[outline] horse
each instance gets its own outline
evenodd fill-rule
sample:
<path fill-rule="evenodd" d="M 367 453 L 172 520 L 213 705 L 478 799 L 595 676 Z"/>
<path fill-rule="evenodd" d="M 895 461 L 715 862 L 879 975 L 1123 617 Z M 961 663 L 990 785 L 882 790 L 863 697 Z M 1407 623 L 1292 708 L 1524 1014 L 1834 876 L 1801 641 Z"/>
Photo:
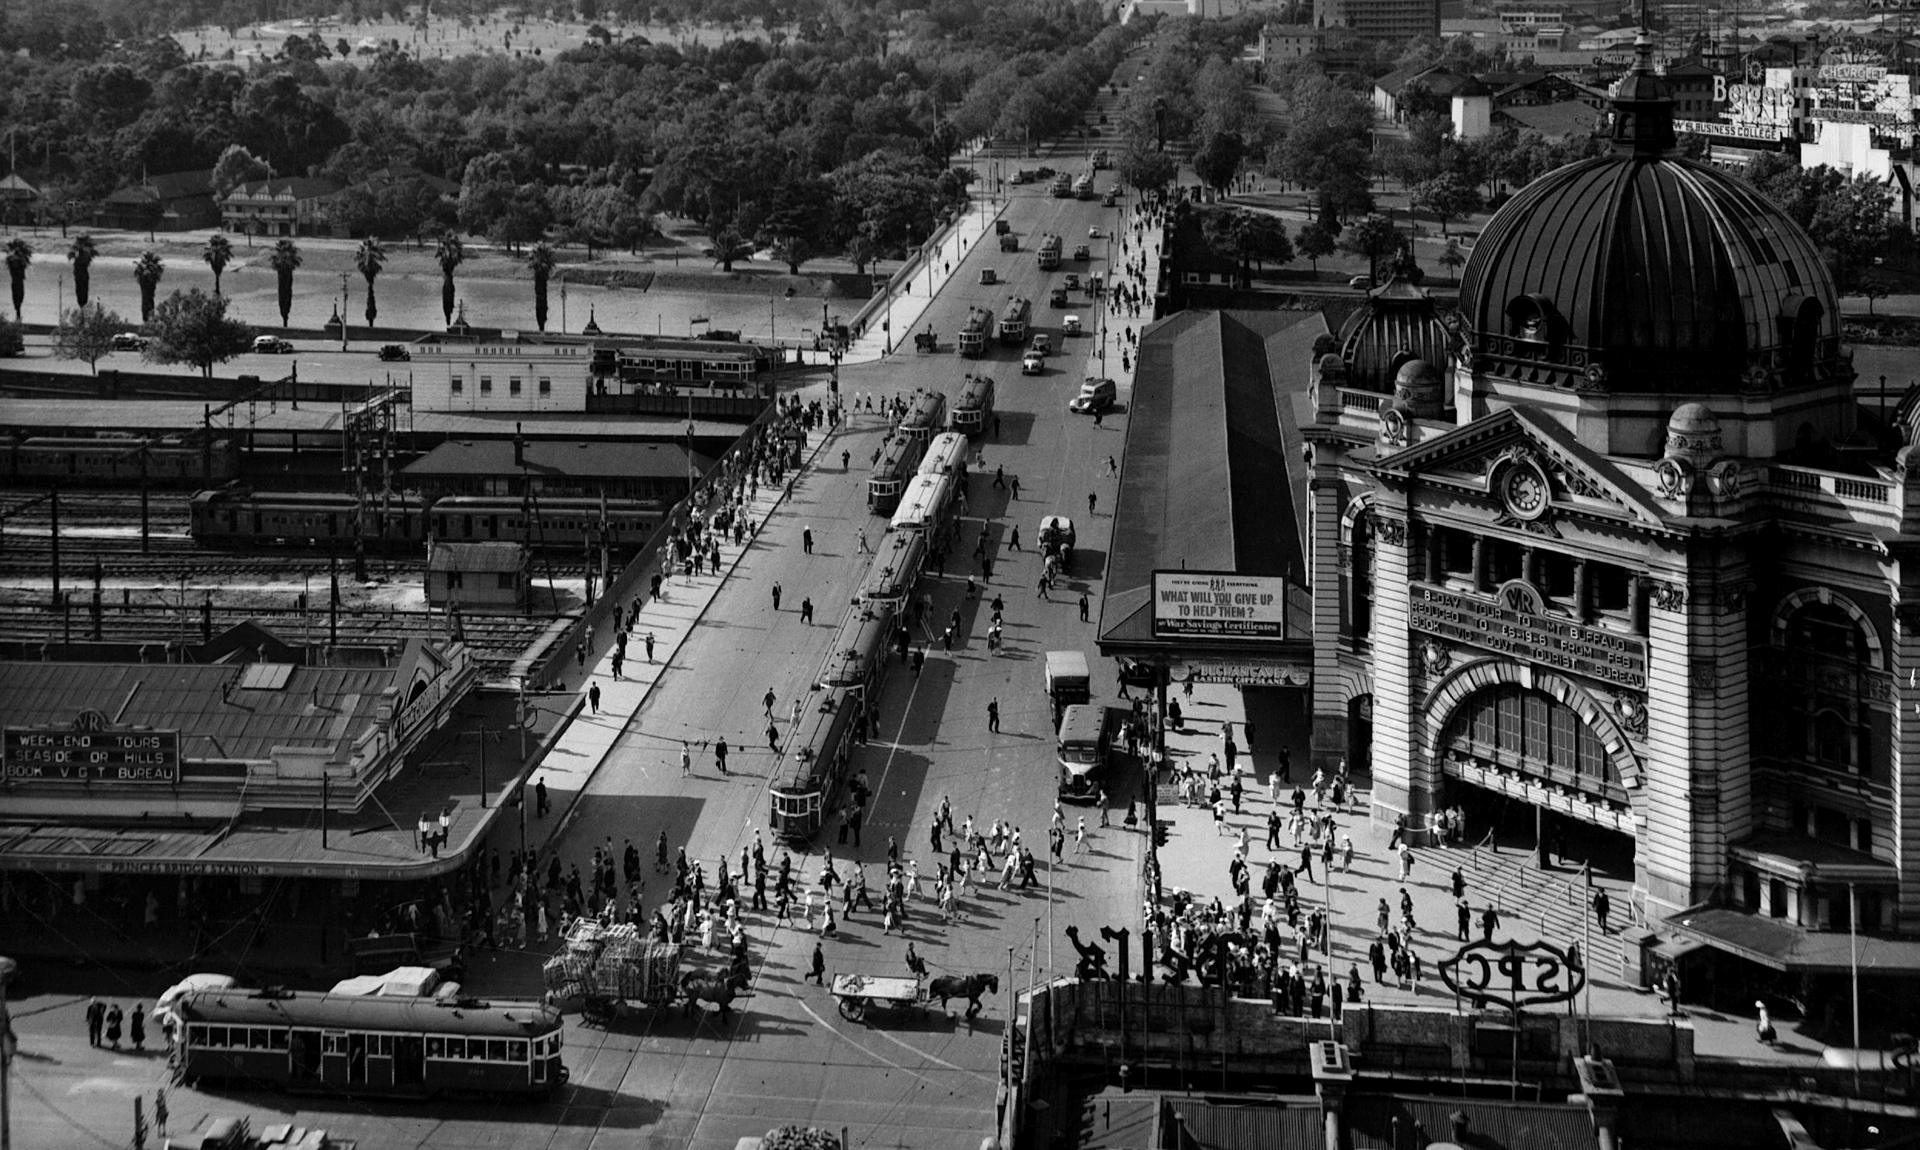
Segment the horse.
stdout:
<path fill-rule="evenodd" d="M 981 973 L 963 977 L 945 976 L 932 979 L 928 985 L 928 1000 L 938 999 L 943 1010 L 947 1008 L 949 999 L 965 998 L 970 1001 L 964 1017 L 971 1018 L 982 1009 L 982 993 L 998 993 L 1000 986 L 997 974 Z"/>
<path fill-rule="evenodd" d="M 732 1017 L 731 1004 L 745 984 L 737 978 L 725 977 L 707 977 L 695 972 L 688 972 L 681 978 L 681 989 L 684 999 L 683 1016 L 690 1016 L 698 1005 L 703 1002 L 715 1004 L 722 1022 L 730 1021 Z"/>

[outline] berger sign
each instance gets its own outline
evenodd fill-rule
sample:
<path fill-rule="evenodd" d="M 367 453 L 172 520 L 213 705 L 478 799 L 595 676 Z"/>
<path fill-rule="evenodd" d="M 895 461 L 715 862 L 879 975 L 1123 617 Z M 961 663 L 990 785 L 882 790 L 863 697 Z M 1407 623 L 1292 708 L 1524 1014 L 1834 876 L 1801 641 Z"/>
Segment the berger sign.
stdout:
<path fill-rule="evenodd" d="M 1587 979 L 1583 967 L 1574 964 L 1570 953 L 1543 942 L 1523 944 L 1512 940 L 1497 942 L 1485 940 L 1467 945 L 1438 964 L 1439 976 L 1454 992 L 1480 1006 L 1505 1006 L 1516 1012 L 1528 1006 L 1553 1004 L 1572 1000 L 1585 987 Z"/>
<path fill-rule="evenodd" d="M 100 712 L 83 712 L 70 726 L 8 727 L 0 731 L 0 759 L 4 760 L 5 779 L 8 785 L 50 783 L 135 783 L 178 784 L 180 776 L 179 731 L 109 727 Z"/>
<path fill-rule="evenodd" d="M 1286 639 L 1287 585 L 1283 576 L 1242 575 L 1228 572 L 1156 571 L 1153 576 L 1153 634 L 1155 638 L 1184 637 Z"/>

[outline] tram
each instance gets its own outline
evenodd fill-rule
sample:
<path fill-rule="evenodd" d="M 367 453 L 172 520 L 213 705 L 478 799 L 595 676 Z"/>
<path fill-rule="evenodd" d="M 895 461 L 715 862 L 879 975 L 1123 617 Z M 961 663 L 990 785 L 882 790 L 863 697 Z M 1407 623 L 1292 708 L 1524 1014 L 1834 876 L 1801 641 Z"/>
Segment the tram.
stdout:
<path fill-rule="evenodd" d="M 889 514 L 896 508 L 925 450 L 925 441 L 902 435 L 894 434 L 883 444 L 880 455 L 873 467 L 868 482 L 867 499 L 869 510 L 876 514 Z"/>
<path fill-rule="evenodd" d="M 869 569 L 859 591 L 859 599 L 861 603 L 884 604 L 897 608 L 902 608 L 911 595 L 924 566 L 927 549 L 926 537 L 917 532 L 888 534 L 881 542 L 873 564 Z"/>
<path fill-rule="evenodd" d="M 918 467 L 918 474 L 948 474 L 964 477 L 969 447 L 967 436 L 961 431 L 946 431 L 935 437 Z"/>
<path fill-rule="evenodd" d="M 1010 297 L 1002 311 L 997 325 L 997 337 L 1003 345 L 1019 347 L 1026 342 L 1031 310 L 1031 301 L 1021 297 Z"/>
<path fill-rule="evenodd" d="M 804 843 L 818 832 L 847 770 L 856 723 L 863 709 L 861 689 L 837 688 L 824 692 L 817 707 L 803 715 L 777 779 L 770 789 L 769 829 L 778 838 L 794 844 Z"/>
<path fill-rule="evenodd" d="M 953 408 L 950 424 L 952 430 L 972 435 L 983 434 L 988 430 L 992 418 L 995 390 L 994 380 L 986 375 L 969 373 L 963 388 Z"/>
<path fill-rule="evenodd" d="M 935 391 L 917 391 L 898 430 L 911 439 L 917 440 L 923 447 L 938 433 L 944 429 L 947 403 L 945 394 Z"/>
<path fill-rule="evenodd" d="M 961 354 L 968 357 L 978 357 L 984 354 L 987 341 L 993 331 L 993 314 L 985 308 L 971 307 L 958 336 L 958 347 Z"/>
<path fill-rule="evenodd" d="M 172 1007 L 182 1024 L 177 1068 L 183 1083 L 211 1080 L 258 1083 L 293 1091 L 320 1091 L 347 1094 L 425 1096 L 446 1093 L 537 1095 L 555 1090 L 569 1078 L 561 1057 L 563 1021 L 559 1011 L 540 1002 L 341 995 L 268 989 L 225 988 L 193 991 Z"/>
<path fill-rule="evenodd" d="M 919 474 L 910 481 L 890 524 L 891 531 L 931 533 L 938 532 L 944 523 L 954 491 L 954 477 L 944 475 Z"/>
<path fill-rule="evenodd" d="M 851 608 L 816 678 L 816 684 L 823 688 L 862 687 L 873 690 L 884 663 L 884 652 L 894 619 L 894 606 L 888 603 L 862 601 Z"/>

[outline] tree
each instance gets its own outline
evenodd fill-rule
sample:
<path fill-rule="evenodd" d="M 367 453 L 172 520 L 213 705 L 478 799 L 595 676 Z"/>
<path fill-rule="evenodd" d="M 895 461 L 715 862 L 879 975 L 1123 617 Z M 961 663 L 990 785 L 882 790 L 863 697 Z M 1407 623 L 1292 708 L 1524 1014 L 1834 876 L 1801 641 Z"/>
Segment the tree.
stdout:
<path fill-rule="evenodd" d="M 1855 284 L 1856 294 L 1863 296 L 1868 300 L 1870 316 L 1875 314 L 1874 309 L 1875 301 L 1890 294 L 1892 285 L 1888 278 L 1874 270 L 1859 276 Z"/>
<path fill-rule="evenodd" d="M 86 361 L 91 371 L 97 374 L 97 361 L 111 351 L 113 337 L 127 326 L 127 321 L 116 313 L 96 303 L 69 309 L 63 313 L 55 333 L 54 352 L 59 358 Z"/>
<path fill-rule="evenodd" d="M 67 256 L 72 265 L 74 287 L 76 304 L 82 309 L 88 304 L 90 296 L 90 266 L 98 254 L 96 243 L 90 234 L 82 233 L 72 239 Z"/>
<path fill-rule="evenodd" d="M 24 341 L 19 323 L 0 314 L 0 357 L 11 357 L 21 355 L 24 351 Z"/>
<path fill-rule="evenodd" d="M 150 341 L 143 355 L 151 361 L 164 364 L 189 363 L 200 368 L 204 376 L 210 378 L 212 364 L 226 361 L 249 350 L 254 333 L 246 324 L 226 318 L 227 300 L 223 297 L 209 295 L 195 288 L 185 292 L 175 291 L 157 306 L 146 328 Z"/>
<path fill-rule="evenodd" d="M 214 295 L 221 295 L 221 283 L 223 272 L 232 260 L 233 250 L 230 240 L 223 234 L 217 233 L 209 237 L 202 251 L 202 259 L 212 270 L 214 278 Z"/>
<path fill-rule="evenodd" d="M 847 242 L 843 250 L 845 256 L 854 266 L 858 274 L 865 275 L 869 265 L 878 257 L 878 249 L 870 237 L 863 232 L 856 232 Z"/>
<path fill-rule="evenodd" d="M 1210 135 L 1195 153 L 1192 162 L 1195 173 L 1207 186 L 1222 192 L 1230 185 L 1238 171 L 1245 154 L 1245 140 L 1236 132 L 1223 132 Z"/>
<path fill-rule="evenodd" d="M 1117 174 L 1124 183 L 1142 192 L 1153 192 L 1164 188 L 1177 177 L 1178 165 L 1176 160 L 1164 152 L 1144 149 L 1130 149 L 1123 154 L 1117 167 Z"/>
<path fill-rule="evenodd" d="M 533 278 L 535 317 L 538 330 L 544 332 L 549 312 L 548 291 L 549 279 L 557 263 L 555 252 L 546 242 L 539 242 L 534 245 L 528 254 L 527 262 Z"/>
<path fill-rule="evenodd" d="M 1337 248 L 1337 237 L 1326 222 L 1315 220 L 1302 225 L 1295 239 L 1295 247 L 1298 254 L 1309 259 L 1315 276 L 1318 274 L 1317 261 L 1333 254 Z"/>
<path fill-rule="evenodd" d="M 1371 103 L 1319 74 L 1309 74 L 1296 84 L 1288 100 L 1290 129 L 1279 151 L 1279 175 L 1314 192 L 1317 216 L 1330 216 L 1334 223 L 1372 210 L 1371 181 L 1374 161 L 1368 147 L 1372 123 Z"/>
<path fill-rule="evenodd" d="M 1379 215 L 1369 215 L 1345 231 L 1339 241 L 1340 247 L 1369 259 L 1369 279 L 1377 284 L 1379 261 L 1398 252 L 1402 243 L 1402 235 L 1387 217 Z"/>
<path fill-rule="evenodd" d="M 140 290 L 142 323 L 151 322 L 154 310 L 154 300 L 157 287 L 165 272 L 164 261 L 150 248 L 134 264 L 133 273 Z"/>
<path fill-rule="evenodd" d="M 5 261 L 11 281 L 11 298 L 15 313 L 15 322 L 20 322 L 24 297 L 26 272 L 32 261 L 34 253 L 33 248 L 23 239 L 16 237 L 5 246 Z"/>
<path fill-rule="evenodd" d="M 1839 180 L 1836 187 L 1818 200 L 1809 229 L 1810 236 L 1829 253 L 1838 290 L 1844 293 L 1862 292 L 1865 280 L 1871 275 L 1884 251 L 1889 233 L 1888 220 L 1894 194 L 1886 182 L 1865 173 Z"/>
<path fill-rule="evenodd" d="M 727 225 L 714 230 L 713 243 L 707 253 L 717 262 L 721 264 L 723 271 L 731 273 L 734 261 L 747 258 L 754 248 L 733 226 Z"/>
<path fill-rule="evenodd" d="M 1462 250 L 1457 239 L 1449 237 L 1442 252 L 1438 258 L 1438 262 L 1449 270 L 1451 276 L 1457 283 L 1460 270 L 1468 259 Z"/>
<path fill-rule="evenodd" d="M 439 237 L 436 246 L 436 259 L 443 273 L 442 292 L 443 314 L 446 324 L 450 326 L 455 311 L 456 295 L 454 275 L 456 270 L 467 258 L 467 252 L 458 236 L 452 233 L 446 233 Z"/>
<path fill-rule="evenodd" d="M 288 325 L 292 300 L 293 272 L 302 265 L 303 257 L 293 239 L 283 238 L 276 242 L 268 257 L 268 264 L 276 273 L 278 306 L 284 326 Z"/>
<path fill-rule="evenodd" d="M 1442 236 L 1447 236 L 1448 223 L 1453 219 L 1460 218 L 1478 209 L 1482 203 L 1477 187 L 1456 173 L 1443 172 L 1415 186 L 1411 201 L 1412 207 L 1432 215 L 1439 224 Z"/>
<path fill-rule="evenodd" d="M 365 315 L 369 329 L 373 326 L 377 317 L 377 307 L 375 295 L 375 280 L 383 268 L 386 258 L 385 248 L 374 237 L 366 237 L 354 253 L 354 265 L 367 283 Z"/>
<path fill-rule="evenodd" d="M 223 197 L 242 184 L 256 181 L 269 177 L 271 168 L 244 145 L 234 143 L 226 146 L 215 163 L 210 181 L 217 197 Z"/>

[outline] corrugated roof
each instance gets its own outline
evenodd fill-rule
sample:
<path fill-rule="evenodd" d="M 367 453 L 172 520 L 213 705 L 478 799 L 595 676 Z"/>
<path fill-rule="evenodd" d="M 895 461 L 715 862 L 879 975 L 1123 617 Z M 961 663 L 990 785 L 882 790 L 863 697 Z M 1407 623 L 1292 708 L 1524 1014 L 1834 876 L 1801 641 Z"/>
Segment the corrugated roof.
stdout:
<path fill-rule="evenodd" d="M 253 689 L 239 686 L 245 667 L 236 665 L 53 663 L 11 664 L 0 667 L 0 713 L 11 727 L 69 725 L 82 710 L 100 710 L 114 726 L 181 730 L 181 756 L 191 759 L 267 760 L 276 746 L 324 748 L 333 762 L 350 761 L 352 742 L 377 718 L 381 692 L 395 684 L 397 671 L 390 667 L 294 667 L 280 689 Z"/>
<path fill-rule="evenodd" d="M 1290 1150 L 1324 1145 L 1324 1121 L 1317 1099 L 1307 1099 L 1296 1104 L 1257 1102 L 1236 1105 L 1206 1098 L 1169 1098 L 1165 1100 L 1167 1112 L 1166 1126 L 1172 1133 L 1172 1144 L 1180 1150 Z"/>
<path fill-rule="evenodd" d="M 240 184 L 229 193 L 229 197 L 238 196 L 253 197 L 290 195 L 297 199 L 313 198 L 331 195 L 341 190 L 342 186 L 339 182 L 322 177 L 303 177 L 274 178 Z"/>
<path fill-rule="evenodd" d="M 1598 1144 L 1586 1107 L 1466 1099 L 1349 1094 L 1344 1108 L 1352 1150 L 1395 1150 L 1402 1146 L 1453 1140 L 1452 1114 L 1458 1113 L 1466 1118 L 1465 1135 L 1457 1141 L 1480 1150 L 1580 1150 Z M 1395 1142 L 1395 1119 L 1400 1134 Z"/>
<path fill-rule="evenodd" d="M 1529 105 L 1504 105 L 1496 110 L 1495 118 L 1504 117 L 1520 129 L 1535 131 L 1550 139 L 1593 135 L 1597 128 L 1601 114 L 1588 103 L 1578 100 L 1564 100 L 1545 104 Z"/>
<path fill-rule="evenodd" d="M 490 440 L 454 440 L 445 442 L 401 471 L 408 478 L 431 476 L 467 476 L 548 475 L 576 478 L 620 478 L 684 479 L 688 474 L 689 452 L 683 443 L 600 440 L 574 441 L 526 440 L 522 462 L 516 463 L 511 440 Z M 703 474 L 712 461 L 702 453 L 693 453 L 694 466 Z"/>
<path fill-rule="evenodd" d="M 527 563 L 527 549 L 523 544 L 511 542 L 435 543 L 429 561 L 429 570 L 439 572 L 450 571 L 463 572 L 512 572 L 520 570 Z"/>

